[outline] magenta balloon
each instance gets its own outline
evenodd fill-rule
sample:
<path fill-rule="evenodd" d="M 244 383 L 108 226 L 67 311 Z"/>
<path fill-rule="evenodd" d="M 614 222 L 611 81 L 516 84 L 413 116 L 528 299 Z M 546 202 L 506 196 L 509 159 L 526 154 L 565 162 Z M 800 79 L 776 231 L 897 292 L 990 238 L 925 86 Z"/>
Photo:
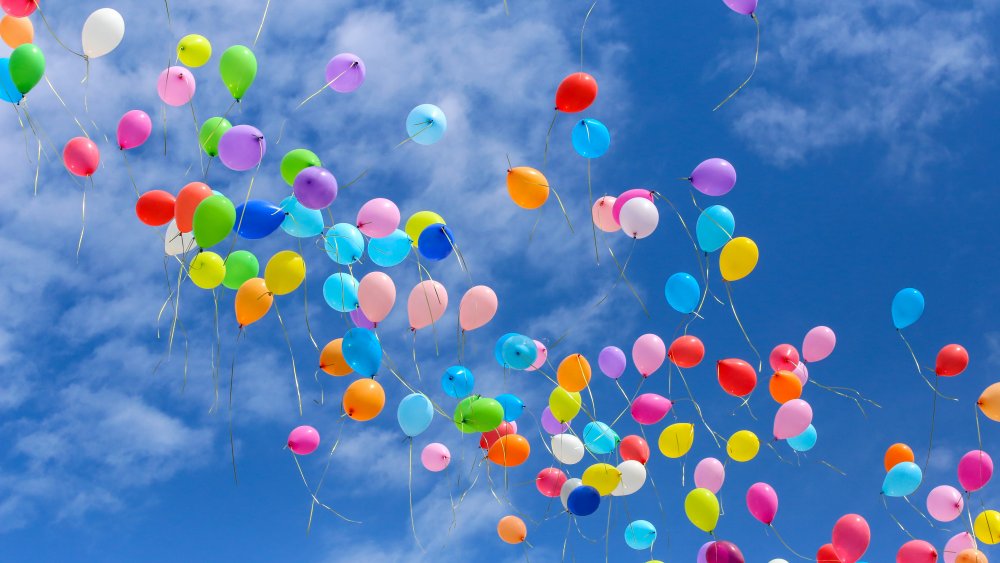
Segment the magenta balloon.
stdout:
<path fill-rule="evenodd" d="M 318 432 L 314 427 L 304 425 L 297 427 L 291 431 L 288 437 L 287 444 L 290 450 L 297 455 L 307 455 L 313 452 L 317 449 L 320 442 L 320 437 Z"/>
<path fill-rule="evenodd" d="M 152 126 L 151 118 L 144 111 L 138 110 L 130 110 L 123 115 L 118 123 L 117 132 L 117 141 L 120 149 L 125 150 L 131 149 L 140 146 L 151 136 Z"/>
<path fill-rule="evenodd" d="M 836 344 L 836 336 L 833 330 L 825 326 L 817 326 L 810 330 L 806 335 L 803 341 L 802 348 L 802 359 L 808 362 L 816 362 L 824 359 L 832 353 Z"/>
<path fill-rule="evenodd" d="M 395 203 L 385 198 L 374 198 L 362 205 L 357 214 L 356 225 L 361 232 L 372 238 L 381 238 L 389 236 L 396 230 L 400 222 L 400 212 Z"/>
<path fill-rule="evenodd" d="M 613 379 L 617 379 L 622 376 L 627 364 L 626 356 L 622 350 L 614 346 L 607 346 L 601 350 L 598 359 L 598 364 L 603 374 L 608 377 Z"/>
<path fill-rule="evenodd" d="M 958 463 L 958 480 L 965 491 L 974 492 L 984 487 L 991 479 L 994 469 L 994 465 L 992 459 L 986 452 L 979 450 L 974 450 L 965 454 Z"/>
<path fill-rule="evenodd" d="M 736 545 L 731 542 L 725 541 L 716 541 L 711 544 L 706 552 L 706 563 L 745 563 L 745 559 L 742 553 Z"/>
<path fill-rule="evenodd" d="M 697 190 L 709 196 L 721 196 L 729 192 L 735 185 L 737 177 L 735 170 L 729 162 L 720 158 L 711 158 L 700 163 L 691 174 L 690 181 Z"/>
<path fill-rule="evenodd" d="M 226 167 L 232 170 L 241 171 L 252 169 L 260 163 L 266 151 L 266 141 L 262 132 L 253 126 L 247 125 L 237 125 L 225 132 L 220 139 L 218 148 L 219 158 Z"/>
<path fill-rule="evenodd" d="M 696 487 L 706 489 L 716 494 L 721 490 L 725 480 L 725 466 L 721 461 L 712 457 L 701 459 L 695 468 L 694 475 L 694 480 Z"/>
<path fill-rule="evenodd" d="M 624 192 L 616 199 L 612 208 L 612 216 L 616 224 L 620 224 L 620 213 L 623 206 L 629 201 L 635 198 L 644 198 L 655 203 L 653 193 L 651 190 L 640 188 L 635 189 L 631 189 Z"/>
<path fill-rule="evenodd" d="M 649 333 L 641 336 L 634 342 L 632 350 L 632 357 L 633 363 L 643 377 L 647 377 L 657 370 L 663 363 L 666 358 L 666 346 L 660 337 L 654 334 Z"/>
<path fill-rule="evenodd" d="M 672 402 L 668 399 L 657 394 L 651 393 L 648 393 L 637 396 L 633 401 L 631 405 L 631 413 L 633 417 L 639 424 L 650 425 L 660 422 L 666 415 L 672 407 Z"/>
<path fill-rule="evenodd" d="M 753 517 L 767 525 L 771 525 L 776 515 L 778 507 L 778 496 L 771 486 L 765 483 L 758 482 L 751 486 L 748 490 L 746 497 L 746 501 L 748 509 Z"/>
<path fill-rule="evenodd" d="M 758 0 L 724 0 L 724 3 L 733 11 L 743 15 L 751 15 L 756 11 Z"/>
<path fill-rule="evenodd" d="M 541 425 L 546 432 L 552 435 L 561 434 L 569 430 L 570 426 L 568 423 L 560 423 L 551 412 L 549 407 L 546 406 L 541 415 Z"/>
<path fill-rule="evenodd" d="M 928 493 L 926 504 L 929 514 L 935 519 L 941 522 L 949 522 L 954 520 L 960 516 L 964 506 L 964 501 L 961 493 L 953 487 L 947 485 L 943 485 L 935 488 Z"/>
<path fill-rule="evenodd" d="M 358 307 L 350 312 L 349 316 L 354 325 L 360 328 L 364 328 L 370 330 L 375 328 L 375 324 L 365 316 L 364 312 Z"/>
<path fill-rule="evenodd" d="M 842 563 L 856 563 L 866 552 L 870 543 L 871 535 L 869 525 L 864 518 L 856 514 L 848 514 L 843 516 L 835 523 L 832 534 L 832 544 L 835 552 Z"/>
<path fill-rule="evenodd" d="M 336 198 L 338 194 L 338 184 L 332 173 L 320 166 L 311 166 L 304 169 L 297 174 L 293 183 L 293 193 L 300 204 L 309 209 L 318 210 L 328 207 Z"/>
<path fill-rule="evenodd" d="M 176 66 L 172 66 L 161 72 L 157 82 L 157 91 L 159 96 L 164 103 L 175 107 L 183 105 L 189 102 L 194 96 L 196 89 L 196 82 L 193 73 L 184 67 Z"/>
<path fill-rule="evenodd" d="M 780 407 L 775 415 L 773 429 L 774 437 L 778 439 L 786 439 L 797 436 L 806 430 L 812 422 L 813 414 L 812 408 L 806 401 L 799 399 L 794 399 L 785 403 Z"/>
<path fill-rule="evenodd" d="M 330 88 L 341 93 L 351 93 L 362 85 L 366 76 L 366 69 L 363 61 L 356 55 L 349 53 L 343 53 L 335 56 L 328 62 L 325 73 L 327 82 Z"/>

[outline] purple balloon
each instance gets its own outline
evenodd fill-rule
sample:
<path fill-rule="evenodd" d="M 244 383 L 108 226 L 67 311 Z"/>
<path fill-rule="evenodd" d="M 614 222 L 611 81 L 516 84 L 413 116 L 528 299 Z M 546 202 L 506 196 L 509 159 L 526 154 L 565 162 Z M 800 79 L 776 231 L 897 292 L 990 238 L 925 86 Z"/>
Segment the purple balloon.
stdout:
<path fill-rule="evenodd" d="M 338 184 L 332 173 L 325 169 L 317 166 L 312 166 L 304 169 L 296 176 L 293 185 L 293 192 L 296 198 L 304 207 L 315 210 L 323 209 L 328 206 L 336 199 L 338 192 Z"/>
<path fill-rule="evenodd" d="M 744 556 L 738 547 L 731 542 L 725 541 L 716 541 L 710 545 L 706 553 L 706 563 L 745 563 Z"/>
<path fill-rule="evenodd" d="M 360 307 L 350 311 L 349 315 L 351 320 L 357 327 L 371 330 L 375 328 L 375 323 L 369 320 Z"/>
<path fill-rule="evenodd" d="M 696 560 L 697 563 L 706 563 L 707 552 L 714 542 L 710 541 L 702 545 L 697 555 Z"/>
<path fill-rule="evenodd" d="M 366 76 L 366 68 L 362 60 L 356 55 L 349 53 L 343 53 L 335 56 L 328 63 L 325 73 L 328 86 L 335 91 L 342 93 L 351 93 L 362 85 Z"/>
<path fill-rule="evenodd" d="M 743 15 L 751 15 L 756 11 L 758 0 L 723 0 L 727 7 L 736 12 Z"/>
<path fill-rule="evenodd" d="M 218 151 L 219 158 L 227 168 L 237 171 L 244 171 L 256 167 L 261 161 L 266 151 L 266 141 L 262 132 L 253 126 L 247 125 L 237 125 L 224 133 L 219 142 Z"/>
<path fill-rule="evenodd" d="M 690 181 L 698 191 L 710 196 L 720 196 L 729 192 L 735 185 L 737 178 L 736 171 L 728 161 L 720 158 L 711 158 L 700 163 L 691 174 Z"/>
<path fill-rule="evenodd" d="M 541 416 L 541 423 L 544 430 L 551 435 L 557 435 L 566 432 L 570 426 L 568 423 L 560 423 L 552 414 L 549 407 L 545 407 Z"/>
<path fill-rule="evenodd" d="M 620 349 L 614 346 L 607 346 L 599 353 L 598 364 L 603 374 L 612 379 L 617 379 L 622 376 L 627 364 L 627 360 L 624 352 Z"/>

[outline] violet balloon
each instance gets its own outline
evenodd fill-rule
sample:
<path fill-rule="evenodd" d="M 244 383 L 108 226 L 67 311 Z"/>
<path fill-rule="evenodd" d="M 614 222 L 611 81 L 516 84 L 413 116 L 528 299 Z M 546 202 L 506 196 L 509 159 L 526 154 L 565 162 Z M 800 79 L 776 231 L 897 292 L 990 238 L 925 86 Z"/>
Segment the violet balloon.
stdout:
<path fill-rule="evenodd" d="M 152 129 L 151 117 L 142 110 L 130 110 L 123 115 L 120 120 L 117 127 L 117 140 L 120 150 L 127 150 L 141 146 L 150 137 Z"/>
<path fill-rule="evenodd" d="M 979 450 L 974 450 L 967 453 L 960 459 L 957 470 L 958 474 L 958 480 L 965 491 L 970 492 L 974 492 L 983 488 L 991 479 L 994 469 L 994 465 L 992 459 L 986 452 Z"/>
<path fill-rule="evenodd" d="M 297 174 L 293 183 L 293 193 L 300 204 L 309 209 L 318 210 L 328 207 L 336 198 L 338 194 L 338 184 L 334 175 L 324 168 L 317 166 L 312 166 L 304 169 Z"/>
<path fill-rule="evenodd" d="M 546 432 L 552 435 L 556 435 L 564 433 L 569 430 L 570 426 L 568 423 L 560 423 L 551 412 L 550 408 L 546 406 L 541 415 L 541 425 Z"/>
<path fill-rule="evenodd" d="M 344 53 L 334 56 L 328 63 L 325 72 L 328 87 L 340 93 L 349 93 L 354 91 L 362 85 L 366 76 L 366 68 L 364 63 L 358 56 L 351 53 Z"/>
<path fill-rule="evenodd" d="M 753 517 L 767 525 L 771 525 L 776 515 L 778 507 L 778 498 L 776 493 L 771 486 L 765 483 L 756 483 L 747 490 L 746 501 L 748 509 Z"/>
<path fill-rule="evenodd" d="M 236 125 L 224 133 L 219 142 L 218 151 L 220 159 L 227 168 L 237 171 L 245 171 L 253 168 L 261 162 L 266 151 L 266 141 L 262 132 L 253 126 L 247 125 Z"/>
<path fill-rule="evenodd" d="M 723 0 L 727 7 L 728 7 L 735 12 L 744 15 L 751 15 L 756 11 L 758 0 Z"/>
<path fill-rule="evenodd" d="M 369 319 L 359 307 L 349 312 L 349 316 L 352 322 L 357 327 L 371 330 L 375 328 L 375 323 Z"/>
<path fill-rule="evenodd" d="M 691 174 L 690 181 L 697 190 L 709 196 L 722 196 L 732 190 L 735 185 L 737 178 L 736 171 L 728 161 L 720 158 L 711 158 L 700 163 Z"/>
<path fill-rule="evenodd" d="M 627 360 L 623 351 L 615 346 L 607 346 L 601 350 L 598 359 L 598 365 L 604 375 L 612 379 L 617 379 L 622 376 L 627 365 Z"/>

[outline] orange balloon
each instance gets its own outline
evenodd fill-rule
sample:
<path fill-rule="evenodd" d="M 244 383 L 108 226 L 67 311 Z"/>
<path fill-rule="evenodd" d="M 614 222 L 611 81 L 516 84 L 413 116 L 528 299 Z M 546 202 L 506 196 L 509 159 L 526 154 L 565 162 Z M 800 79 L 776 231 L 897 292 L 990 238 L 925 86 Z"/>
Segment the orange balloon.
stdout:
<path fill-rule="evenodd" d="M 912 450 L 908 445 L 901 443 L 897 443 L 890 446 L 887 450 L 884 459 L 884 465 L 887 472 L 893 468 L 896 465 L 903 462 L 914 462 L 915 457 Z"/>
<path fill-rule="evenodd" d="M 518 517 L 511 514 L 500 519 L 498 523 L 497 530 L 499 537 L 505 542 L 511 544 L 518 544 L 526 541 L 527 531 L 525 523 Z"/>
<path fill-rule="evenodd" d="M 1000 382 L 993 384 L 986 388 L 978 400 L 977 404 L 981 411 L 990 419 L 1000 422 Z"/>
<path fill-rule="evenodd" d="M 334 376 L 342 376 L 350 374 L 353 371 L 344 358 L 342 351 L 342 338 L 338 338 L 329 342 L 322 350 L 320 355 L 319 366 L 324 372 Z"/>
<path fill-rule="evenodd" d="M 383 409 L 385 402 L 385 393 L 383 387 L 371 377 L 354 381 L 345 391 L 343 399 L 343 409 L 350 418 L 359 421 L 367 421 L 376 417 Z"/>
<path fill-rule="evenodd" d="M 178 229 L 181 233 L 187 233 L 193 231 L 193 217 L 196 209 L 202 201 L 213 194 L 212 190 L 207 184 L 200 182 L 191 182 L 183 187 L 178 193 L 176 197 L 174 206 L 176 225 Z"/>
<path fill-rule="evenodd" d="M 273 304 L 273 296 L 262 278 L 251 278 L 242 284 L 237 291 L 234 302 L 236 317 L 240 328 L 250 325 L 265 316 Z"/>
<path fill-rule="evenodd" d="M 583 355 L 577 353 L 569 356 L 562 360 L 557 369 L 557 379 L 559 386 L 568 391 L 573 392 L 577 392 L 581 391 L 587 387 L 591 379 L 592 372 L 590 364 Z"/>
<path fill-rule="evenodd" d="M 34 30 L 32 22 L 27 18 L 18 18 L 7 15 L 0 20 L 0 36 L 7 45 L 12 48 L 16 48 L 20 45 L 33 42 L 34 36 Z"/>
<path fill-rule="evenodd" d="M 550 188 L 547 180 L 543 174 L 536 169 L 522 166 L 513 168 L 508 171 L 506 182 L 509 194 L 514 203 L 525 209 L 536 209 L 542 206 L 547 200 Z"/>
<path fill-rule="evenodd" d="M 508 434 L 495 441 L 488 451 L 488 459 L 496 464 L 507 467 L 512 467 L 517 466 L 525 462 L 529 456 L 530 452 L 530 444 L 524 437 L 516 434 Z"/>
<path fill-rule="evenodd" d="M 984 553 L 974 548 L 970 548 L 960 552 L 954 560 L 954 563 L 988 563 L 988 560 Z"/>
<path fill-rule="evenodd" d="M 801 381 L 793 372 L 782 370 L 775 372 L 770 381 L 769 386 L 770 394 L 775 401 L 782 404 L 801 397 L 803 389 Z"/>

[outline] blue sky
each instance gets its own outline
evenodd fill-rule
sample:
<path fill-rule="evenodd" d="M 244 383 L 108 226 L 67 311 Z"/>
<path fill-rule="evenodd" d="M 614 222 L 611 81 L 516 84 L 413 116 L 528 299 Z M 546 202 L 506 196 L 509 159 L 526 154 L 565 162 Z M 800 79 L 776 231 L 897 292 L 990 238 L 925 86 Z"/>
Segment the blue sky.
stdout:
<path fill-rule="evenodd" d="M 809 328 L 823 323 L 838 331 L 838 349 L 810 372 L 819 382 L 857 388 L 884 407 L 864 418 L 851 403 L 809 385 L 820 444 L 796 465 L 781 463 L 768 448 L 752 463 L 729 468 L 718 535 L 739 545 L 750 562 L 793 557 L 745 509 L 742 496 L 756 480 L 772 484 L 782 500 L 775 525 L 797 551 L 812 556 L 842 513 L 863 513 L 873 528 L 868 561 L 889 561 L 907 539 L 881 507 L 882 452 L 898 440 L 925 456 L 932 398 L 889 322 L 889 302 L 899 287 L 920 287 L 929 302 L 923 319 L 906 332 L 925 365 L 945 343 L 963 343 L 972 358 L 969 371 L 941 386 L 960 403 L 938 403 L 936 445 L 916 505 L 934 485 L 954 483 L 957 458 L 977 445 L 972 404 L 1000 367 L 995 216 L 1000 210 L 992 156 L 999 150 L 996 71 L 1000 1 L 807 3 L 779 0 L 762 4 L 763 46 L 759 71 L 748 89 L 717 113 L 710 109 L 744 78 L 752 58 L 753 24 L 716 2 L 684 2 L 669 8 L 599 2 L 586 28 L 585 67 L 600 82 L 600 96 L 584 116 L 602 120 L 612 132 L 612 150 L 592 164 L 597 194 L 648 186 L 675 200 L 689 223 L 697 217 L 680 178 L 708 156 L 730 159 L 741 175 L 735 190 L 718 201 L 735 212 L 738 233 L 758 241 L 762 257 L 755 274 L 733 286 L 740 315 L 758 349 L 799 342 Z M 310 423 L 332 444 L 345 380 L 322 376 L 326 405 L 311 375 L 316 356 L 303 325 L 301 292 L 277 299 L 293 340 L 307 411 L 298 417 L 286 344 L 273 314 L 250 329 L 239 350 L 235 401 L 240 485 L 232 482 L 226 416 L 211 412 L 212 296 L 189 285 L 183 289 L 181 312 L 191 343 L 187 386 L 179 354 L 153 374 L 167 343 L 156 337 L 156 316 L 165 296 L 160 234 L 134 220 L 132 190 L 115 147 L 101 140 L 104 163 L 88 196 L 86 237 L 79 264 L 75 260 L 80 191 L 55 157 L 40 168 L 39 195 L 32 197 L 33 174 L 13 112 L 2 112 L 6 204 L 1 211 L 0 360 L 0 548 L 10 560 L 173 561 L 523 560 L 525 552 L 496 538 L 495 521 L 510 511 L 490 495 L 485 473 L 454 516 L 448 500 L 454 482 L 414 467 L 413 494 L 421 554 L 409 530 L 406 445 L 392 415 L 404 390 L 387 376 L 387 410 L 371 424 L 347 423 L 322 499 L 363 523 L 358 527 L 319 511 L 307 536 L 309 497 L 283 444 L 292 426 Z M 546 175 L 564 198 L 577 230 L 570 236 L 556 205 L 547 205 L 534 238 L 528 238 L 536 217 L 510 204 L 503 182 L 507 163 L 540 167 L 555 86 L 579 65 L 579 27 L 590 2 L 510 2 L 510 16 L 496 3 L 435 2 L 424 4 L 289 1 L 273 5 L 256 48 L 260 74 L 232 122 L 258 125 L 270 143 L 253 195 L 277 201 L 288 193 L 277 172 L 281 154 L 295 147 L 311 147 L 343 182 L 373 164 L 371 175 L 341 193 L 331 210 L 338 221 L 349 221 L 369 197 L 392 197 L 406 215 L 425 208 L 439 211 L 455 231 L 475 281 L 495 287 L 502 306 L 493 324 L 468 336 L 466 355 L 481 394 L 517 393 L 536 414 L 542 409 L 551 385 L 535 373 L 503 374 L 491 357 L 495 337 L 512 330 L 551 342 L 574 327 L 552 356 L 581 352 L 593 360 L 606 344 L 629 350 L 636 336 L 653 331 L 668 340 L 681 318 L 663 301 L 663 282 L 675 271 L 697 271 L 689 240 L 663 204 L 659 229 L 636 245 L 628 272 L 652 313 L 647 319 L 624 286 L 595 309 L 617 275 L 606 255 L 596 267 L 587 220 L 586 164 L 570 148 L 571 116 L 556 120 Z M 109 135 L 123 112 L 138 107 L 154 116 L 154 137 L 129 157 L 140 188 L 172 190 L 197 178 L 198 158 L 189 109 L 167 110 L 168 155 L 162 153 L 162 117 L 154 83 L 181 35 L 198 32 L 211 38 L 217 55 L 196 73 L 198 119 L 221 114 L 231 102 L 216 74 L 217 56 L 227 45 L 254 42 L 264 2 L 212 3 L 171 0 L 172 30 L 158 2 L 113 2 L 126 19 L 126 39 L 114 53 L 90 64 L 89 116 Z M 728 309 L 710 303 L 691 330 L 706 343 L 708 361 L 686 374 L 713 427 L 725 435 L 746 427 L 766 436 L 776 407 L 761 386 L 752 400 L 756 422 L 718 389 L 711 359 L 752 356 Z M 664 505 L 661 513 L 649 484 L 626 502 L 629 516 L 653 521 L 662 534 L 652 554 L 663 561 L 690 561 L 707 536 L 688 524 L 681 509 L 694 465 L 702 456 L 724 457 L 699 425 L 682 487 L 681 464 L 654 453 L 650 467 Z M 533 445 L 531 460 L 510 474 L 510 500 L 528 517 L 532 562 L 559 559 L 568 521 L 536 493 L 531 481 L 550 461 L 529 418 L 521 430 Z M 35 17 L 37 42 L 48 57 L 48 75 L 76 115 L 83 116 L 82 61 L 61 50 Z M 322 282 L 336 266 L 308 243 L 310 321 L 320 343 L 342 335 L 348 324 L 319 299 Z M 326 92 L 293 114 L 295 104 L 322 85 L 326 60 L 347 50 L 365 59 L 369 80 L 351 96 Z M 430 102 L 444 108 L 450 130 L 438 145 L 390 148 L 405 137 L 403 121 L 412 106 Z M 423 389 L 448 410 L 453 404 L 437 387 L 438 374 L 456 359 L 451 328 L 439 331 L 440 357 L 429 333 L 417 335 Z M 80 132 L 44 83 L 28 95 L 29 107 L 56 146 Z M 569 536 L 567 559 L 603 561 L 607 505 L 585 520 Z M 58 35 L 75 48 L 85 15 L 102 5 L 52 0 L 43 6 Z M 391 356 L 414 379 L 402 298 L 380 333 Z M 479 450 L 441 418 L 415 444 L 444 441 L 467 472 Z M 454 326 L 458 300 L 470 283 L 452 260 L 431 268 L 453 297 L 443 327 Z M 612 561 L 646 561 L 623 542 L 624 504 L 614 502 L 607 545 Z M 933 529 L 900 500 L 889 507 L 913 534 L 942 548 L 950 533 Z M 251 176 L 214 165 L 207 183 L 235 199 L 243 197 Z M 625 402 L 610 382 L 596 375 L 593 387 L 600 419 L 617 413 Z M 232 360 L 235 329 L 231 293 L 222 298 L 223 362 Z M 263 260 L 296 242 L 280 234 L 245 245 Z M 418 279 L 412 261 L 389 271 L 403 297 Z M 995 483 L 973 498 L 974 511 L 1000 505 Z M 983 418 L 983 444 L 997 444 L 998 426 Z M 619 234 L 602 240 L 624 256 L 632 244 Z M 658 372 L 643 388 L 666 393 L 666 376 Z M 314 480 L 324 461 L 315 455 L 302 464 Z M 690 406 L 680 403 L 676 420 L 696 421 Z M 639 376 L 631 369 L 621 383 L 633 390 Z M 620 435 L 637 431 L 623 419 Z"/>

